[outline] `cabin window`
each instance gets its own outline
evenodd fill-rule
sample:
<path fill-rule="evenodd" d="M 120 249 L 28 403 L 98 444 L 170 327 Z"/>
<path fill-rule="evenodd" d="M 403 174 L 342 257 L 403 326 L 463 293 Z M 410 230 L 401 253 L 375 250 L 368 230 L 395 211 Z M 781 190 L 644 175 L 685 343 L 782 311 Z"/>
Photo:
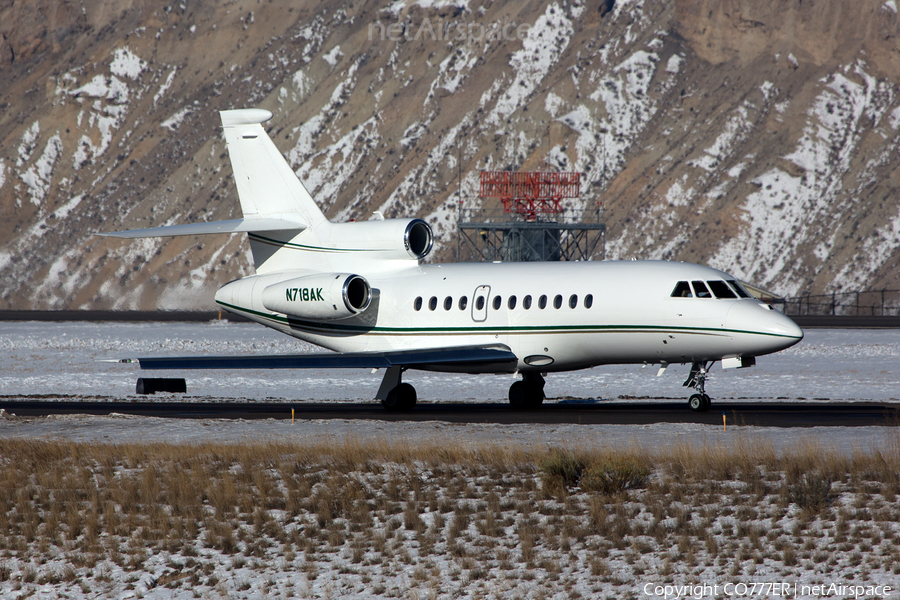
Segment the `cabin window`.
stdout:
<path fill-rule="evenodd" d="M 480 311 L 484 309 L 485 305 L 485 297 L 483 296 L 478 296 L 476 299 L 475 306 L 476 310 Z"/>
<path fill-rule="evenodd" d="M 554 299 L 554 308 L 558 309 L 561 308 L 563 299 L 561 295 L 556 295 Z"/>
<path fill-rule="evenodd" d="M 592 306 L 593 302 L 593 295 L 589 294 L 585 296 L 584 301 L 584 307 L 589 310 Z"/>
<path fill-rule="evenodd" d="M 693 297 L 688 281 L 679 281 L 676 285 L 670 297 L 689 298 Z"/>
<path fill-rule="evenodd" d="M 692 281 L 692 285 L 694 290 L 695 296 L 698 298 L 711 298 L 712 296 L 703 281 Z"/>
<path fill-rule="evenodd" d="M 712 291 L 717 298 L 724 299 L 737 297 L 728 285 L 724 281 L 718 280 L 707 281 Z"/>
<path fill-rule="evenodd" d="M 438 302 L 436 297 L 431 297 L 430 301 L 429 302 L 429 309 L 432 311 L 436 310 L 437 306 L 437 302 Z"/>
<path fill-rule="evenodd" d="M 740 298 L 749 298 L 751 297 L 743 287 L 741 284 L 734 280 L 728 280 L 728 282 Z"/>
<path fill-rule="evenodd" d="M 465 310 L 467 307 L 467 297 L 465 296 L 461 296 L 458 303 L 459 309 L 460 310 Z"/>
<path fill-rule="evenodd" d="M 572 310 L 573 309 L 577 307 L 578 300 L 578 296 L 574 294 L 570 296 L 569 301 L 569 306 Z"/>
<path fill-rule="evenodd" d="M 493 306 L 494 310 L 498 310 L 501 306 L 502 300 L 501 296 L 495 296 L 493 299 Z"/>
<path fill-rule="evenodd" d="M 523 308 L 527 310 L 531 308 L 532 302 L 532 298 L 530 295 L 526 295 L 523 299 Z"/>
<path fill-rule="evenodd" d="M 453 300 L 452 302 L 452 297 L 449 296 L 445 298 L 444 303 L 444 308 L 447 312 L 448 311 L 452 308 Z"/>
<path fill-rule="evenodd" d="M 423 303 L 423 301 L 422 297 L 417 297 L 415 300 L 414 304 L 414 308 L 416 311 L 420 311 L 422 307 Z"/>
<path fill-rule="evenodd" d="M 547 305 L 547 297 L 546 295 L 542 295 L 539 299 L 538 305 L 541 310 L 545 309 Z"/>
<path fill-rule="evenodd" d="M 515 309 L 517 303 L 517 299 L 515 295 L 513 295 L 509 297 L 508 302 L 508 309 L 511 310 Z"/>

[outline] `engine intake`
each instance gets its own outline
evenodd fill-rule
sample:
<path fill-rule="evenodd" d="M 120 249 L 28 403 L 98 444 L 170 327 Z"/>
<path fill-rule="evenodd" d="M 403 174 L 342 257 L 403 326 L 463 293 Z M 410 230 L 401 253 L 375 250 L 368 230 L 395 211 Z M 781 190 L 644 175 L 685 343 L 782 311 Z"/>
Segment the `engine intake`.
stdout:
<path fill-rule="evenodd" d="M 420 219 L 413 219 L 407 226 L 404 235 L 404 243 L 408 252 L 415 258 L 420 259 L 427 255 L 430 251 L 433 245 L 434 239 L 431 227 L 424 221 Z"/>
<path fill-rule="evenodd" d="M 262 302 L 266 309 L 303 319 L 318 320 L 337 320 L 351 317 L 364 311 L 370 306 L 372 296 L 371 287 L 367 280 L 360 275 L 341 273 L 332 273 L 299 277 L 268 286 L 262 291 Z"/>

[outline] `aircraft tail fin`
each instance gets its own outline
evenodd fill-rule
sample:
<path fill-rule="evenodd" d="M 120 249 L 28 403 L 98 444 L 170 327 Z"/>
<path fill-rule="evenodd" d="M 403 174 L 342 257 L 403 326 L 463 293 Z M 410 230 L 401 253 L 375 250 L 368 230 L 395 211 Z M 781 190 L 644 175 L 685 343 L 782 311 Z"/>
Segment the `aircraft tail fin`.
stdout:
<path fill-rule="evenodd" d="M 328 221 L 263 128 L 261 124 L 273 116 L 270 111 L 262 109 L 241 109 L 235 110 L 219 111 L 244 219 L 277 214 L 296 214 L 310 229 Z"/>

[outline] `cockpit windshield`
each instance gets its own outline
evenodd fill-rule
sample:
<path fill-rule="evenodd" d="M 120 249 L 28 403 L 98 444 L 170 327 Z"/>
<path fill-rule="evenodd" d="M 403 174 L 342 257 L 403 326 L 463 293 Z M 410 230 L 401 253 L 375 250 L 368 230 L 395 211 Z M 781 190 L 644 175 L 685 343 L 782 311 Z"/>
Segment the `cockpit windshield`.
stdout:
<path fill-rule="evenodd" d="M 709 280 L 705 282 L 697 280 L 698 281 L 678 281 L 670 296 L 674 298 L 707 298 L 728 299 L 749 298 L 753 297 L 735 280 Z"/>
<path fill-rule="evenodd" d="M 743 287 L 738 281 L 734 280 L 728 280 L 728 284 L 732 287 L 739 297 L 744 298 L 750 298 L 751 296 Z"/>
<path fill-rule="evenodd" d="M 711 294 L 705 285 L 703 281 L 692 281 L 692 285 L 694 289 L 695 295 L 698 298 L 712 298 Z"/>
<path fill-rule="evenodd" d="M 725 281 L 715 280 L 707 282 L 716 298 L 735 298 L 737 297 L 730 287 L 726 283 Z"/>
<path fill-rule="evenodd" d="M 687 281 L 679 281 L 676 286 L 671 295 L 671 297 L 688 298 L 694 297 L 693 296 L 691 289 Z"/>

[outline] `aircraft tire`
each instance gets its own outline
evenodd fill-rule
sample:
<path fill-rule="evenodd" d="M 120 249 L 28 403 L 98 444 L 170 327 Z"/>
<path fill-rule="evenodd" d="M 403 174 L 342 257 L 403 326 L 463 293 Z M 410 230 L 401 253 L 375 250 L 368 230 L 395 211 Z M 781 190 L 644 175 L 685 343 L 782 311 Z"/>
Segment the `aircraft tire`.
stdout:
<path fill-rule="evenodd" d="M 515 409 L 527 408 L 527 385 L 522 381 L 516 381 L 510 386 L 508 396 L 511 407 Z"/>
<path fill-rule="evenodd" d="M 414 387 L 408 383 L 401 383 L 390 391 L 382 402 L 383 407 L 389 411 L 409 411 L 413 409 L 417 401 L 417 395 Z"/>
<path fill-rule="evenodd" d="M 703 394 L 695 394 L 690 396 L 688 404 L 692 411 L 697 412 L 703 412 L 707 409 L 707 405 Z"/>
<path fill-rule="evenodd" d="M 525 381 L 516 381 L 510 386 L 509 393 L 509 399 L 511 407 L 515 409 L 527 409 L 539 407 L 542 403 L 544 398 L 543 391 L 540 385 L 530 384 Z"/>
<path fill-rule="evenodd" d="M 705 412 L 709 410 L 711 406 L 711 399 L 708 395 L 704 394 L 703 395 L 704 404 L 701 410 Z"/>

